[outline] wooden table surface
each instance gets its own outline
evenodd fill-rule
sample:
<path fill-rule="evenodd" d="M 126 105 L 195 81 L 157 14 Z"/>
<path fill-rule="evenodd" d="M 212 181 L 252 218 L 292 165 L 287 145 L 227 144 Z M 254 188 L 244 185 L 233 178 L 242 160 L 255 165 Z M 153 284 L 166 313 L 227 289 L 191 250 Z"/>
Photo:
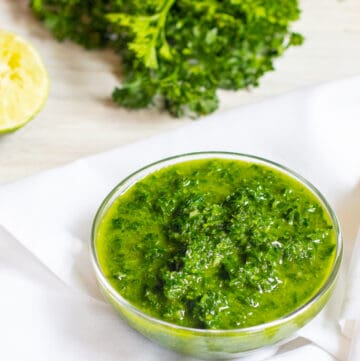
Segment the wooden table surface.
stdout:
<path fill-rule="evenodd" d="M 12 134 L 0 137 L 0 184 L 33 174 L 39 171 L 66 163 L 81 157 L 110 149 L 185 124 L 192 120 L 171 118 L 168 114 L 154 110 L 128 111 L 113 105 L 109 97 L 113 87 L 119 83 L 119 71 L 118 60 L 110 51 L 97 51 L 89 52 L 78 46 L 71 43 L 58 43 L 32 15 L 25 0 L 0 0 L 0 28 L 16 32 L 31 41 L 41 54 L 48 69 L 51 80 L 51 91 L 46 107 L 36 119 L 24 128 Z M 220 92 L 222 105 L 219 111 L 260 100 L 266 97 L 316 83 L 332 80 L 360 73 L 360 0 L 300 0 L 302 11 L 301 20 L 292 27 L 306 36 L 306 42 L 302 47 L 292 48 L 280 59 L 276 62 L 276 71 L 268 74 L 262 79 L 260 87 L 250 91 L 228 92 Z"/>

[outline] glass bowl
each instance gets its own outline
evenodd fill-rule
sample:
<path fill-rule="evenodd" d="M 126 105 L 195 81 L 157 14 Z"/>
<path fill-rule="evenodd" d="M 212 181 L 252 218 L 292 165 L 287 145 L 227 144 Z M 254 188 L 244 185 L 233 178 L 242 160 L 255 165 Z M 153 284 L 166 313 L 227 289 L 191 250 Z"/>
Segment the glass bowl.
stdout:
<path fill-rule="evenodd" d="M 317 315 L 327 302 L 334 289 L 342 257 L 342 239 L 339 224 L 335 215 L 327 201 L 315 187 L 301 176 L 283 166 L 259 157 L 244 154 L 225 152 L 215 152 L 211 151 L 179 155 L 164 159 L 146 166 L 131 174 L 117 185 L 104 200 L 95 217 L 92 230 L 91 249 L 92 259 L 97 280 L 104 296 L 125 321 L 132 327 L 150 339 L 169 349 L 182 353 L 205 359 L 226 359 L 242 357 L 259 360 L 269 356 L 277 350 L 278 346 L 295 336 L 297 331 Z M 198 329 L 179 326 L 150 316 L 131 304 L 118 293 L 109 282 L 104 275 L 99 264 L 96 248 L 96 235 L 100 222 L 113 202 L 130 187 L 149 174 L 167 166 L 186 161 L 207 158 L 221 158 L 238 160 L 265 165 L 283 173 L 299 182 L 313 193 L 328 213 L 332 221 L 337 240 L 336 257 L 327 280 L 319 291 L 304 305 L 283 317 L 267 323 L 245 328 L 226 330 L 214 330 Z"/>

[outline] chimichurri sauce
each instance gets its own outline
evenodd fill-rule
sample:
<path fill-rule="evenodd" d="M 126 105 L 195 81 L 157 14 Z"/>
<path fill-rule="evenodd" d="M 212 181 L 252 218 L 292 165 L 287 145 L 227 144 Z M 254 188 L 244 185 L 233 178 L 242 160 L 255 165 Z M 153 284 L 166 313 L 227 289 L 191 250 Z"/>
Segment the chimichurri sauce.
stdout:
<path fill-rule="evenodd" d="M 314 195 L 298 182 L 280 172 L 262 165 L 234 160 L 216 158 L 183 162 L 156 171 L 135 184 L 113 203 L 102 220 L 97 235 L 96 246 L 101 269 L 114 288 L 126 299 L 146 313 L 172 323 L 189 327 L 209 329 L 232 329 L 260 324 L 288 314 L 309 300 L 323 285 L 332 267 L 336 251 L 335 233 L 329 215 Z"/>

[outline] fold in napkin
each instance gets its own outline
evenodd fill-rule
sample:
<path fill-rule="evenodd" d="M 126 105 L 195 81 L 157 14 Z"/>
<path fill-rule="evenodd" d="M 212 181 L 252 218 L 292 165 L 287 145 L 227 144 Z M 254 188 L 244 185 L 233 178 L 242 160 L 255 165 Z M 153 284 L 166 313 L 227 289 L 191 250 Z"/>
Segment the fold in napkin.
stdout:
<path fill-rule="evenodd" d="M 89 257 L 90 228 L 95 212 L 108 192 L 129 173 L 148 163 L 176 154 L 207 150 L 224 150 L 258 155 L 286 165 L 304 176 L 323 192 L 338 214 L 343 230 L 345 246 L 344 264 L 336 292 L 328 306 L 301 331 L 297 339 L 282 347 L 271 360 L 348 360 L 360 360 L 359 345 L 359 290 L 359 257 L 355 258 L 350 269 L 350 255 L 360 247 L 354 248 L 355 233 L 359 227 L 360 201 L 360 77 L 306 89 L 200 120 L 178 129 L 105 153 L 77 161 L 69 165 L 0 187 L 0 316 L 0 360 L 50 360 L 54 361 L 125 360 L 130 361 L 187 360 L 191 359 L 163 349 L 142 337 L 125 325 L 104 301 L 97 288 Z"/>

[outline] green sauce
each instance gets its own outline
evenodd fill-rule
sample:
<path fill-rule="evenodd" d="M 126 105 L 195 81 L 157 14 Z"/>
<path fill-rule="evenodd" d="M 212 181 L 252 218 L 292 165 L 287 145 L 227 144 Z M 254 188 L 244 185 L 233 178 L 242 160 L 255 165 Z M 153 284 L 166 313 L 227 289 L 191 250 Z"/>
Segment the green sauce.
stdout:
<path fill-rule="evenodd" d="M 146 313 L 169 322 L 184 326 L 208 329 L 232 329 L 257 325 L 287 315 L 308 301 L 321 288 L 329 274 L 334 261 L 336 250 L 336 238 L 330 217 L 317 198 L 300 183 L 274 169 L 252 163 L 225 159 L 206 159 L 180 163 L 164 168 L 145 177 L 130 188 L 112 204 L 102 220 L 96 236 L 96 247 L 101 269 L 111 284 L 123 297 Z"/>

